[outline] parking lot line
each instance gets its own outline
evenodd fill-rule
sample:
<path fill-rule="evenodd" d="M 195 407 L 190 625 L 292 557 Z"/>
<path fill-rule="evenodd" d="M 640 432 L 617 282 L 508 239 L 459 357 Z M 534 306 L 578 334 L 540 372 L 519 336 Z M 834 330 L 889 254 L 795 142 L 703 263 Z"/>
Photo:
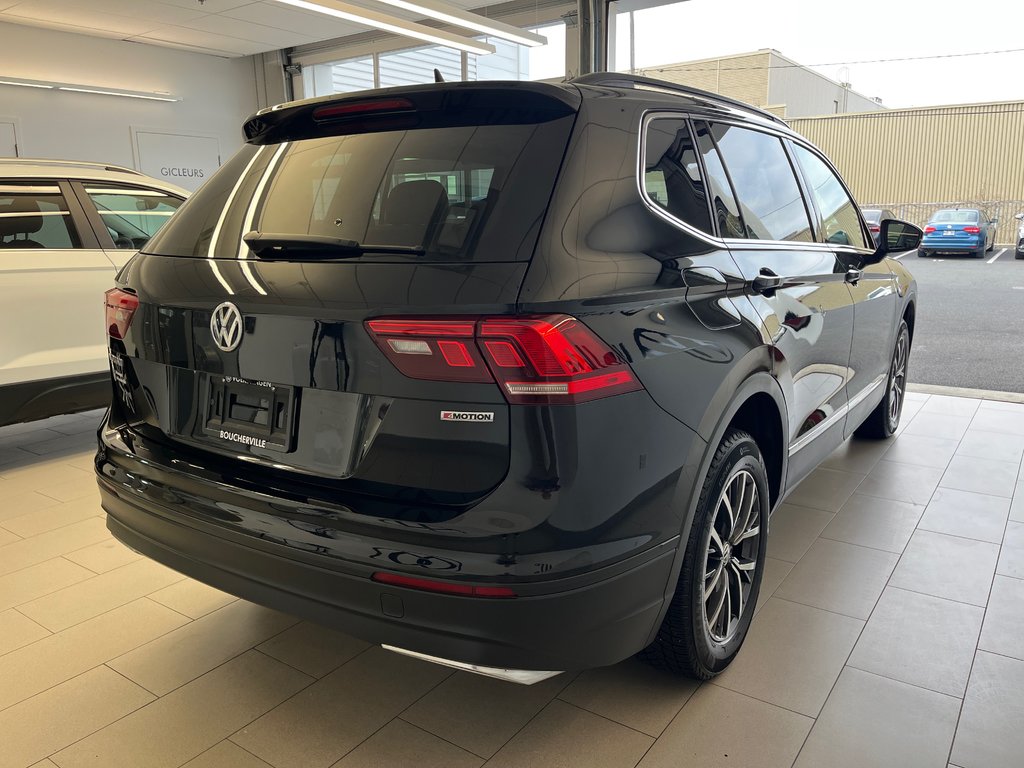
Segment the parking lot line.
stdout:
<path fill-rule="evenodd" d="M 986 263 L 990 264 L 994 262 L 1000 258 L 1007 250 L 1005 247 L 996 253 L 993 257 L 986 262 Z"/>

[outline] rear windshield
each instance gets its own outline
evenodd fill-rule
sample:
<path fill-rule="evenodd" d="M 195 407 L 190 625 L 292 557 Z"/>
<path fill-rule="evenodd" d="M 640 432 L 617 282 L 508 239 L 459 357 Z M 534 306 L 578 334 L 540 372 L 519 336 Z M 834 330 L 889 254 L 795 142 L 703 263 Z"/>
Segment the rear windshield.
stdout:
<path fill-rule="evenodd" d="M 252 258 L 241 237 L 250 230 L 277 235 L 316 235 L 355 241 L 363 245 L 410 246 L 423 252 L 409 255 L 362 253 L 361 261 L 521 261 L 531 256 L 574 120 L 571 116 L 538 124 L 478 125 L 375 132 L 316 138 L 244 148 L 198 190 L 144 250 L 147 254 L 215 258 Z"/>
<path fill-rule="evenodd" d="M 979 215 L 978 211 L 974 210 L 940 210 L 931 219 L 932 222 L 950 223 L 973 223 L 978 221 Z"/>
<path fill-rule="evenodd" d="M 866 222 L 874 224 L 875 223 L 879 223 L 882 214 L 881 210 L 873 209 L 864 209 L 862 212 Z"/>

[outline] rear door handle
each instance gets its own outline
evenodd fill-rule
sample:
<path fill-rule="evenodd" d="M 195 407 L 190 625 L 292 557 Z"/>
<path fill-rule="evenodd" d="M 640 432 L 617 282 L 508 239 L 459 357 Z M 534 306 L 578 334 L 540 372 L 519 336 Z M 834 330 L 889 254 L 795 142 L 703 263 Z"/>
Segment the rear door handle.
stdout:
<path fill-rule="evenodd" d="M 860 281 L 863 276 L 863 271 L 859 269 L 848 269 L 845 276 L 845 282 L 856 285 Z"/>
<path fill-rule="evenodd" d="M 752 287 L 755 292 L 761 294 L 768 294 L 773 292 L 782 286 L 783 282 L 783 278 L 777 275 L 774 271 L 767 267 L 760 268 L 758 276 L 753 279 L 752 283 Z"/>

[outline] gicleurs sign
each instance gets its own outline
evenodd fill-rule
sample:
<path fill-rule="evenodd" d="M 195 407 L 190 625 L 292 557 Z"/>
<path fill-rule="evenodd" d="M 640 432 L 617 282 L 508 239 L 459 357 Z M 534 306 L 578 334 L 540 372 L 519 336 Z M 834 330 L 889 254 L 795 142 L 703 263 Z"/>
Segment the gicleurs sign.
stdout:
<path fill-rule="evenodd" d="M 139 170 L 148 175 L 172 183 L 194 192 L 220 165 L 219 141 L 213 137 L 177 134 L 153 131 L 135 130 L 134 136 Z"/>

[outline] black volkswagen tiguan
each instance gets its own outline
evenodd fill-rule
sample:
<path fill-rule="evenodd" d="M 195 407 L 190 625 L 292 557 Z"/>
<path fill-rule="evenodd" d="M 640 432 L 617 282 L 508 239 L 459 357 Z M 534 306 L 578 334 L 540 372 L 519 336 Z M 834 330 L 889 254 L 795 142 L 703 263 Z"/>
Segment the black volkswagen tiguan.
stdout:
<path fill-rule="evenodd" d="M 728 666 L 748 632 L 764 569 L 769 513 L 800 480 L 851 434 L 889 438 L 899 425 L 915 318 L 916 284 L 889 252 L 916 248 L 921 231 L 903 222 L 884 221 L 877 250 L 848 189 L 822 154 L 768 113 L 707 93 L 636 77 L 598 73 L 566 83 L 447 83 L 332 96 L 266 109 L 246 121 L 245 146 L 208 181 L 124 269 L 105 298 L 114 399 L 101 430 L 96 470 L 110 530 L 128 546 L 207 584 L 433 661 L 527 682 L 566 670 L 613 664 L 635 653 L 667 669 L 706 679 Z"/>

